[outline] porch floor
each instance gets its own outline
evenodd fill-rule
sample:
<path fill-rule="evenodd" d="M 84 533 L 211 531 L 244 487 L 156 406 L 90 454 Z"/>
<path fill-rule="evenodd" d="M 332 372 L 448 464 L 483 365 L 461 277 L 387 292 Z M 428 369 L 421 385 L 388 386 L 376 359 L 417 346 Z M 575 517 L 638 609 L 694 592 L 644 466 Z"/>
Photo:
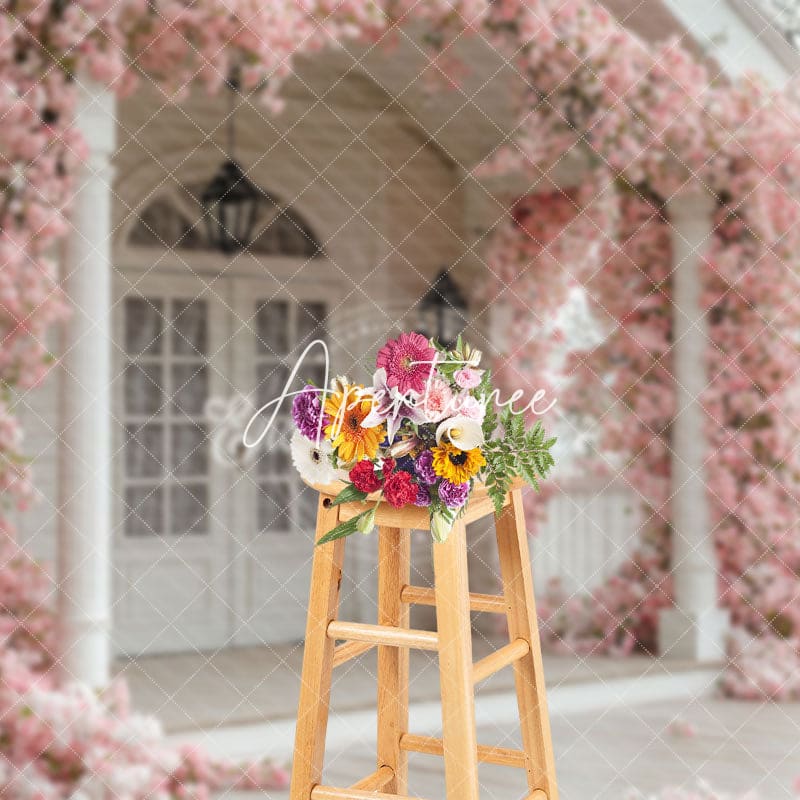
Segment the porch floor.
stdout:
<path fill-rule="evenodd" d="M 627 708 L 617 707 L 602 713 L 553 714 L 552 723 L 560 800 L 625 800 L 650 796 L 671 785 L 691 789 L 702 780 L 734 800 L 742 800 L 747 791 L 760 800 L 794 800 L 793 783 L 800 770 L 800 704 L 784 705 L 746 703 L 706 697 L 699 701 L 663 702 Z M 369 728 L 359 746 L 341 746 L 329 736 L 324 780 L 332 785 L 346 786 L 375 770 L 373 728 Z M 445 798 L 442 758 L 410 754 L 410 796 L 437 800 Z M 527 795 L 522 771 L 491 765 L 480 766 L 481 797 L 490 800 L 518 800 Z M 515 727 L 485 725 L 478 730 L 478 741 L 519 748 L 520 744 Z M 692 738 L 679 738 L 669 732 L 669 724 L 677 717 L 692 723 L 698 733 Z M 272 800 L 286 800 L 288 793 L 270 792 Z M 248 800 L 242 793 L 235 800 Z"/>
<path fill-rule="evenodd" d="M 134 708 L 158 716 L 167 732 L 189 731 L 293 718 L 296 712 L 303 649 L 301 644 L 231 648 L 215 652 L 149 656 L 117 662 L 116 674 L 125 678 L 130 686 Z M 600 657 L 581 659 L 570 656 L 545 656 L 545 672 L 548 689 L 593 683 L 603 684 L 614 679 L 665 676 L 694 669 L 693 662 L 662 662 L 644 656 L 619 659 Z M 335 670 L 331 702 L 333 712 L 343 712 L 373 707 L 375 700 L 376 655 L 373 651 Z M 436 655 L 421 651 L 411 651 L 410 702 L 439 701 L 439 676 Z M 513 671 L 503 670 L 479 686 L 480 694 L 507 693 L 513 689 Z M 476 636 L 473 645 L 476 660 L 507 641 Z"/>
<path fill-rule="evenodd" d="M 796 797 L 792 786 L 800 771 L 800 704 L 744 703 L 714 697 L 713 690 L 717 667 L 637 657 L 622 660 L 547 656 L 545 665 L 561 800 L 627 800 L 634 788 L 646 796 L 667 786 L 692 787 L 702 780 L 737 800 L 751 790 L 759 800 L 790 800 Z M 270 756 L 281 761 L 290 761 L 302 649 L 298 646 L 229 649 L 215 653 L 149 657 L 118 664 L 118 673 L 129 680 L 136 708 L 159 715 L 174 741 L 200 743 L 219 755 L 240 758 Z M 374 655 L 355 660 L 335 671 L 326 760 L 325 782 L 347 786 L 374 770 Z M 480 742 L 520 747 L 510 671 L 506 669 L 479 687 L 476 708 Z M 440 725 L 436 661 L 423 653 L 412 653 L 410 727 L 414 732 L 436 734 Z M 435 800 L 444 796 L 442 759 L 410 754 L 410 795 Z M 483 764 L 480 773 L 482 799 L 515 800 L 526 795 L 523 775 L 517 770 Z M 694 728 L 694 736 L 678 736 L 670 727 L 677 720 Z M 481 638 L 475 640 L 476 659 L 497 644 Z M 252 794 L 228 793 L 225 800 L 250 800 Z M 265 795 L 273 800 L 287 800 L 289 793 L 275 791 Z"/>

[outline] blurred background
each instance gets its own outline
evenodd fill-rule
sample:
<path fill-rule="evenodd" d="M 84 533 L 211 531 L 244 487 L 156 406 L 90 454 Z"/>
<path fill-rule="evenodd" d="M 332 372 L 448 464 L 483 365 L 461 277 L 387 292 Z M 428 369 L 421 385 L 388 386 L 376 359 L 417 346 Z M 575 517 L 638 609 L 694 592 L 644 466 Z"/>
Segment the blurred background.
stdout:
<path fill-rule="evenodd" d="M 128 720 L 127 705 L 161 719 L 168 747 L 201 747 L 215 758 L 288 761 L 298 689 L 317 499 L 291 467 L 289 403 L 262 448 L 247 450 L 240 437 L 253 411 L 279 395 L 307 343 L 322 338 L 330 349 L 332 373 L 364 380 L 385 338 L 410 329 L 450 342 L 463 333 L 497 374 L 505 396 L 544 389 L 557 403 L 542 420 L 558 437 L 556 474 L 542 492 L 525 494 L 562 798 L 661 797 L 682 797 L 795 797 L 800 741 L 800 461 L 798 457 L 800 110 L 793 81 L 799 67 L 800 4 L 787 0 L 627 0 L 438 2 L 417 4 L 319 3 L 306 35 L 287 8 L 230 11 L 225 23 L 190 4 L 150 4 L 149 16 L 68 2 L 47 11 L 4 6 L 2 35 L 18 55 L 4 69 L 2 311 L 0 443 L 7 537 L 0 572 L 6 742 L 21 739 L 18 715 L 31 706 L 50 732 L 60 692 L 73 682 L 120 695 L 95 713 Z M 371 773 L 375 664 L 366 654 L 336 673 L 330 734 L 331 784 Z M 352 537 L 347 546 L 342 616 L 375 621 L 377 538 Z M 24 765 L 10 757 L 0 782 L 10 798 L 44 785 L 66 798 L 75 787 L 50 765 L 75 758 L 31 744 Z M 516 740 L 512 677 L 501 673 L 481 688 L 477 718 L 485 738 L 502 745 Z M 435 660 L 412 659 L 412 721 L 437 729 L 438 674 Z M 476 526 L 470 532 L 472 590 L 496 593 L 500 582 L 492 531 Z M 422 797 L 441 796 L 441 763 L 420 755 L 412 759 L 412 789 Z M 522 797 L 524 778 L 493 767 L 481 775 L 486 797 Z M 176 785 L 210 786 L 225 795 L 248 787 L 206 779 L 186 755 Z M 415 584 L 431 581 L 429 538 L 420 531 L 413 538 Z M 495 619 L 477 617 L 476 658 L 507 635 Z M 315 349 L 299 370 L 299 378 L 324 382 L 324 360 Z M 279 766 L 258 786 L 285 798 Z M 435 626 L 432 615 L 417 610 L 416 626 Z M 115 785 L 112 765 L 95 796 Z"/>

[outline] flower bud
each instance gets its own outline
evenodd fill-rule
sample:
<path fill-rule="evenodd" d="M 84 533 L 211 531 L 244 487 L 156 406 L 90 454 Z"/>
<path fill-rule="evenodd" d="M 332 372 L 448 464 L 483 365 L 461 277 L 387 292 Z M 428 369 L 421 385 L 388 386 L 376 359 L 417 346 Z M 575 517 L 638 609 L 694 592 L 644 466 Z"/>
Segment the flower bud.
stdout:
<path fill-rule="evenodd" d="M 393 458 L 399 458 L 412 452 L 420 443 L 419 439 L 415 436 L 410 436 L 396 443 L 390 448 L 389 453 Z"/>
<path fill-rule="evenodd" d="M 469 355 L 467 359 L 468 363 L 468 366 L 475 368 L 479 365 L 482 358 L 482 351 L 478 350 L 473 350 Z"/>
<path fill-rule="evenodd" d="M 373 508 L 358 519 L 356 526 L 359 532 L 365 535 L 372 533 L 375 526 L 375 518 L 377 509 L 379 504 L 376 504 Z"/>

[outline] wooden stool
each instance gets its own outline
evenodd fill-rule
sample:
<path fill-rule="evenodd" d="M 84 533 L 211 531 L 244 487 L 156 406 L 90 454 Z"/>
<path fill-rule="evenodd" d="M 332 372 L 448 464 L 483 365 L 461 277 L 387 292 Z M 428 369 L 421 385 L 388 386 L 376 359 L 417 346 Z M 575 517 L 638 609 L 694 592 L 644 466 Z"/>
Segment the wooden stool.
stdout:
<path fill-rule="evenodd" d="M 447 800 L 479 800 L 478 761 L 526 769 L 529 791 L 526 800 L 558 800 L 525 522 L 519 487 L 508 494 L 503 513 L 495 518 L 504 596 L 469 593 L 465 524 L 495 513 L 483 486 L 474 489 L 466 513 L 455 525 L 446 543 L 432 544 L 435 590 L 410 585 L 410 529 L 429 529 L 428 509 L 409 507 L 397 510 L 382 501 L 375 517 L 379 528 L 378 625 L 338 620 L 339 591 L 346 539 L 339 539 L 317 547 L 314 554 L 290 796 L 290 800 L 390 800 L 407 795 L 408 751 L 444 756 Z M 322 785 L 323 762 L 333 668 L 377 646 L 377 771 L 346 789 Z M 523 747 L 522 751 L 477 744 L 473 686 L 511 663 L 514 667 Z M 409 649 L 414 647 L 439 653 L 443 739 L 412 734 L 408 730 Z M 470 610 L 507 614 L 510 643 L 473 664 Z M 320 487 L 316 539 L 365 509 L 360 503 L 330 505 L 339 487 Z M 409 607 L 412 603 L 436 606 L 437 632 L 409 629 Z"/>

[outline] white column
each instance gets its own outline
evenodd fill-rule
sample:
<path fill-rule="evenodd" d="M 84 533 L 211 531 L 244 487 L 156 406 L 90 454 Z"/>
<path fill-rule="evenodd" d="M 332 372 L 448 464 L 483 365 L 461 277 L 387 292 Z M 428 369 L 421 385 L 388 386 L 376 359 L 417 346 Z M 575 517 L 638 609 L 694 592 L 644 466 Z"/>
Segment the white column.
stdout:
<path fill-rule="evenodd" d="M 59 473 L 58 583 L 61 667 L 64 679 L 78 679 L 95 688 L 107 684 L 110 672 L 110 555 L 111 427 L 110 390 L 111 343 L 110 335 L 112 178 L 110 160 L 115 144 L 115 98 L 101 86 L 81 79 L 76 124 L 88 143 L 89 155 L 76 177 L 74 202 L 70 214 L 71 229 L 64 252 L 63 287 L 73 311 L 64 331 L 61 379 L 61 427 Z"/>
<path fill-rule="evenodd" d="M 705 316 L 700 303 L 703 254 L 708 248 L 713 227 L 714 198 L 700 187 L 693 187 L 671 198 L 667 206 L 673 250 L 673 372 L 676 384 L 676 413 L 672 428 L 671 487 L 672 491 L 674 607 L 663 613 L 660 622 L 660 649 L 663 656 L 708 661 L 723 659 L 727 615 L 718 606 L 717 574 L 703 464 L 708 454 L 704 412 L 700 400 L 707 385 L 705 361 L 709 343 Z"/>

